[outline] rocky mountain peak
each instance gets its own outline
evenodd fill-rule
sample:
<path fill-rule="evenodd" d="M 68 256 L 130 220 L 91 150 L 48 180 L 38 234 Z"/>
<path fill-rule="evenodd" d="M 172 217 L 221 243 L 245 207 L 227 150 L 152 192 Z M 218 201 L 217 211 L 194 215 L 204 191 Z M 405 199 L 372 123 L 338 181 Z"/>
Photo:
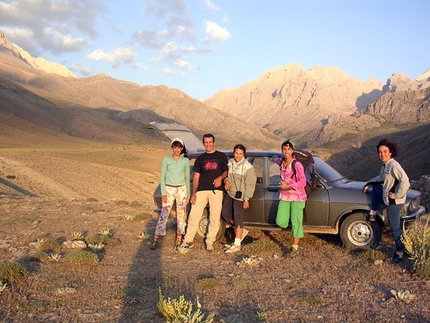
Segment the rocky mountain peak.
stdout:
<path fill-rule="evenodd" d="M 40 57 L 35 58 L 31 56 L 28 52 L 16 45 L 10 42 L 4 33 L 0 30 L 0 45 L 6 48 L 12 52 L 16 56 L 22 59 L 32 67 L 43 72 L 55 74 L 67 77 L 78 77 L 74 74 L 64 66 L 60 64 L 47 61 Z"/>
<path fill-rule="evenodd" d="M 416 80 L 411 80 L 407 75 L 403 74 L 398 74 L 394 73 L 387 81 L 386 85 L 384 85 L 383 90 L 384 93 L 390 92 L 391 93 L 399 91 L 409 91 L 418 90 L 420 87 L 420 82 Z"/>

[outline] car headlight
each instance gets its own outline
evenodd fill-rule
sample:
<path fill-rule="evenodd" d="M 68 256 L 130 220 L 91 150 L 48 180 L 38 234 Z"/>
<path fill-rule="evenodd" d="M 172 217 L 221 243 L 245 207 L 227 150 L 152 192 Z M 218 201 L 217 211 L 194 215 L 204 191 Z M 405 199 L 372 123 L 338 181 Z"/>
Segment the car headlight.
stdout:
<path fill-rule="evenodd" d="M 411 201 L 409 205 L 408 211 L 410 212 L 408 213 L 412 213 L 419 209 L 420 205 L 420 196 L 417 197 L 412 200 Z"/>

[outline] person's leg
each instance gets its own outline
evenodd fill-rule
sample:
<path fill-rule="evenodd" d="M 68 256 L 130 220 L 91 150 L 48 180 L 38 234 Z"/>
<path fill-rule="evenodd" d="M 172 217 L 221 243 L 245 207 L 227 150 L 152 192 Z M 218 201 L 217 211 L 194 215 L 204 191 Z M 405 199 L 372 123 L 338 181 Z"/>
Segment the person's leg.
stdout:
<path fill-rule="evenodd" d="M 210 251 L 211 248 L 216 239 L 217 234 L 219 230 L 220 225 L 221 213 L 223 197 L 223 191 L 219 190 L 209 191 L 208 196 L 210 213 L 209 218 L 209 226 L 206 241 L 207 250 Z"/>
<path fill-rule="evenodd" d="M 287 228 L 289 223 L 290 217 L 290 206 L 291 202 L 283 201 L 279 201 L 278 209 L 277 212 L 276 223 L 279 227 L 283 228 Z"/>
<path fill-rule="evenodd" d="M 234 224 L 233 223 L 233 204 L 234 198 L 233 200 L 230 196 L 226 195 L 223 202 L 222 207 L 222 214 L 221 212 L 222 217 L 226 223 Z"/>
<path fill-rule="evenodd" d="M 167 235 L 166 234 L 166 229 L 167 221 L 169 217 L 173 204 L 175 200 L 175 196 L 176 188 L 167 186 L 166 189 L 166 203 L 162 203 L 162 207 L 158 221 L 156 226 L 155 233 L 154 237 L 163 236 Z"/>
<path fill-rule="evenodd" d="M 233 206 L 234 214 L 234 223 L 236 228 L 235 230 L 235 244 L 241 245 L 240 244 L 240 243 L 242 239 L 242 234 L 244 230 L 243 219 L 243 215 L 244 211 L 243 207 L 243 203 L 242 201 L 234 200 Z M 237 241 L 236 240 L 239 239 L 239 243 L 236 243 Z"/>
<path fill-rule="evenodd" d="M 394 240 L 395 241 L 396 251 L 402 251 L 404 250 L 404 246 L 401 240 L 402 232 L 400 216 L 400 212 L 403 206 L 403 204 L 399 204 L 395 205 L 388 205 L 387 208 L 387 214 L 389 225 L 391 229 Z"/>
<path fill-rule="evenodd" d="M 176 235 L 176 246 L 179 246 L 182 242 L 182 238 L 185 233 L 186 226 L 187 204 L 187 202 L 186 204 L 188 193 L 187 188 L 185 185 L 177 188 L 176 201 L 177 232 Z"/>
<path fill-rule="evenodd" d="M 208 202 L 208 192 L 212 193 L 212 191 L 198 191 L 196 194 L 196 202 L 192 205 L 188 220 L 186 232 L 184 239 L 184 243 L 190 244 L 193 242 L 201 217 L 206 206 Z"/>
<path fill-rule="evenodd" d="M 234 200 L 233 206 L 234 212 L 235 234 L 235 239 L 233 244 L 230 248 L 226 250 L 226 253 L 233 253 L 237 252 L 241 250 L 241 243 L 244 237 L 243 235 L 245 231 L 243 227 L 243 203 L 242 201 Z"/>
<path fill-rule="evenodd" d="M 300 240 L 300 239 L 304 237 L 303 224 L 303 211 L 305 206 L 305 202 L 291 202 L 291 219 L 292 227 L 293 243 L 293 247 L 292 245 L 293 250 L 297 251 Z"/>

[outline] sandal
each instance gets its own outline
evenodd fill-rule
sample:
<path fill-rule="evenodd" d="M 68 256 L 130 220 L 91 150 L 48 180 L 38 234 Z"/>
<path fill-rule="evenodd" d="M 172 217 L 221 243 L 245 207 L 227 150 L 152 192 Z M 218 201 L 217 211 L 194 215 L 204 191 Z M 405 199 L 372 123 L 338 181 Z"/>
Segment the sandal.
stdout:
<path fill-rule="evenodd" d="M 241 246 L 233 244 L 230 248 L 225 251 L 225 253 L 233 253 L 240 252 L 241 250 Z"/>
<path fill-rule="evenodd" d="M 150 247 L 151 250 L 155 250 L 158 244 L 158 239 L 154 239 L 151 244 Z"/>

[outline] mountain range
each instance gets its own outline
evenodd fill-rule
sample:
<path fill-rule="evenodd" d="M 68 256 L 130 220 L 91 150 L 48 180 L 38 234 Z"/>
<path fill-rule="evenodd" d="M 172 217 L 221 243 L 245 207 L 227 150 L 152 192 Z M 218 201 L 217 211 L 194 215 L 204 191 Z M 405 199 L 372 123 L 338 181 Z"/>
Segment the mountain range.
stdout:
<path fill-rule="evenodd" d="M 203 102 L 197 100 L 178 90 L 162 86 L 143 86 L 127 81 L 114 79 L 104 74 L 81 78 L 77 77 L 62 65 L 48 62 L 42 58 L 33 58 L 29 53 L 10 42 L 0 30 L 0 137 L 7 136 L 9 145 L 24 146 L 30 144 L 40 144 L 40 138 L 55 142 L 67 142 L 95 140 L 125 144 L 161 144 L 161 139 L 144 126 L 151 122 L 177 122 L 185 125 L 199 136 L 209 132 L 215 134 L 220 149 L 230 149 L 234 144 L 241 142 L 250 149 L 279 149 L 280 142 L 286 138 L 292 138 L 302 147 L 331 154 L 332 163 L 346 174 L 365 178 L 368 174 L 365 164 L 376 157 L 374 147 L 379 139 L 385 136 L 397 139 L 404 154 L 402 158 L 405 163 L 413 165 L 407 170 L 415 177 L 430 173 L 429 159 L 430 149 L 428 144 L 430 109 L 430 69 L 413 81 L 403 74 L 393 74 L 384 84 L 375 79 L 361 81 L 344 73 L 336 66 L 325 68 L 317 66 L 307 70 L 296 63 L 274 68 L 238 88 L 223 90 Z"/>

